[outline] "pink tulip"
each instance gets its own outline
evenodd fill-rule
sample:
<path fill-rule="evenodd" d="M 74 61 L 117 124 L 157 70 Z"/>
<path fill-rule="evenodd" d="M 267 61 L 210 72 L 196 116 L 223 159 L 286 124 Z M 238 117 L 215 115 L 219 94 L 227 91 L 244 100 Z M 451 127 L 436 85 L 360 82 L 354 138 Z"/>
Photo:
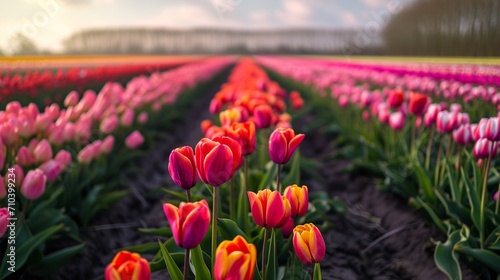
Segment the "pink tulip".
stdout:
<path fill-rule="evenodd" d="M 48 141 L 44 139 L 38 143 L 33 152 L 33 155 L 37 163 L 42 163 L 52 159 L 53 154 L 52 152 L 52 148 Z"/>
<path fill-rule="evenodd" d="M 78 93 L 75 91 L 71 91 L 66 97 L 64 101 L 64 105 L 67 107 L 73 106 L 77 105 L 79 98 Z"/>
<path fill-rule="evenodd" d="M 193 187 L 197 182 L 197 178 L 196 167 L 193 149 L 189 146 L 185 146 L 183 147 L 177 148 L 172 151 L 169 157 L 168 170 L 171 177 L 175 184 L 184 189 L 189 189 Z"/>
<path fill-rule="evenodd" d="M 483 138 L 476 142 L 473 149 L 473 154 L 475 158 L 481 159 L 488 158 L 491 154 L 491 157 L 495 157 L 497 155 L 498 149 L 498 143 L 487 140 L 489 139 Z"/>
<path fill-rule="evenodd" d="M 100 129 L 103 133 L 108 134 L 112 133 L 118 126 L 119 122 L 119 121 L 118 117 L 114 114 L 112 115 L 107 117 L 102 121 L 100 125 Z"/>
<path fill-rule="evenodd" d="M 405 124 L 405 117 L 403 113 L 401 112 L 395 112 L 391 114 L 389 118 L 389 124 L 392 129 L 396 131 L 402 130 Z"/>
<path fill-rule="evenodd" d="M 13 125 L 9 123 L 2 123 L 4 124 L 0 124 L 0 139 L 4 145 L 9 146 L 11 146 L 17 143 L 19 139 L 17 134 Z"/>
<path fill-rule="evenodd" d="M 458 114 L 456 113 L 451 113 L 447 111 L 441 111 L 440 113 L 439 111 L 436 121 L 436 127 L 439 133 L 450 133 L 460 125 L 458 121 Z"/>
<path fill-rule="evenodd" d="M 10 101 L 6 106 L 5 112 L 6 111 L 8 113 L 15 114 L 17 115 L 19 111 L 22 107 L 20 103 L 17 101 Z"/>
<path fill-rule="evenodd" d="M 269 140 L 269 154 L 272 161 L 277 164 L 286 164 L 291 158 L 294 152 L 305 138 L 305 134 L 297 134 L 296 136 L 294 130 L 289 128 L 276 128 L 271 134 Z"/>
<path fill-rule="evenodd" d="M 426 127 L 430 127 L 436 123 L 437 116 L 438 114 L 442 109 L 440 105 L 438 104 L 432 104 L 428 107 L 427 111 L 424 116 L 424 126 Z"/>
<path fill-rule="evenodd" d="M 132 125 L 134 120 L 134 112 L 131 108 L 127 108 L 124 112 L 121 117 L 121 125 L 125 127 L 128 127 Z"/>
<path fill-rule="evenodd" d="M 63 168 L 61 164 L 58 161 L 54 160 L 50 160 L 37 167 L 45 174 L 47 181 L 47 182 L 51 182 L 55 180 L 61 172 Z"/>
<path fill-rule="evenodd" d="M 16 161 L 20 166 L 25 167 L 32 165 L 35 161 L 35 159 L 29 150 L 29 149 L 24 146 L 22 146 L 19 150 L 16 159 Z"/>
<path fill-rule="evenodd" d="M 79 163 L 86 164 L 90 163 L 94 158 L 95 154 L 94 153 L 94 147 L 90 144 L 86 146 L 81 150 L 80 151 L 77 156 L 77 159 Z"/>
<path fill-rule="evenodd" d="M 52 125 L 49 129 L 48 141 L 55 146 L 61 146 L 63 143 L 65 139 L 64 136 L 64 126 L 60 126 Z"/>
<path fill-rule="evenodd" d="M 0 208 L 0 237 L 4 237 L 3 236 L 7 230 L 7 227 L 9 223 L 9 218 L 11 218 L 10 214 L 7 207 L 2 207 L 4 208 Z"/>
<path fill-rule="evenodd" d="M 486 121 L 486 126 L 484 134 L 485 138 L 486 138 L 491 141 L 499 141 L 500 139 L 500 121 L 498 117 L 492 117 L 494 118 L 489 118 L 487 122 Z"/>
<path fill-rule="evenodd" d="M 30 200 L 34 200 L 40 197 L 44 193 L 47 179 L 44 173 L 39 169 L 30 170 L 27 174 L 22 183 L 21 188 L 21 192 L 26 198 Z"/>
<path fill-rule="evenodd" d="M 133 131 L 125 140 L 125 145 L 130 149 L 135 149 L 142 145 L 145 139 L 144 138 L 140 132 L 136 131 Z"/>
<path fill-rule="evenodd" d="M 110 135 L 103 140 L 101 147 L 101 153 L 105 154 L 109 154 L 112 150 L 114 146 L 115 140 L 114 136 Z"/>
<path fill-rule="evenodd" d="M 483 138 L 486 138 L 486 131 L 488 124 L 488 119 L 484 118 L 483 117 L 477 125 L 472 125 L 471 128 L 472 133 L 474 141 L 478 141 Z"/>
<path fill-rule="evenodd" d="M 22 181 L 23 183 L 24 175 L 24 171 L 22 167 L 16 164 L 11 167 L 10 168 L 14 170 L 14 176 L 15 180 L 14 185 L 17 187 L 21 186 Z M 4 179 L 4 181 L 6 185 L 10 182 L 8 182 L 8 177 L 7 175 Z"/>
<path fill-rule="evenodd" d="M 464 146 L 468 144 L 469 143 L 473 142 L 472 134 L 471 129 L 469 124 L 466 124 L 462 125 L 453 131 L 453 138 L 455 142 L 459 145 Z"/>
<path fill-rule="evenodd" d="M 139 124 L 145 124 L 148 120 L 148 114 L 146 112 L 142 112 L 138 115 L 137 120 Z"/>
<path fill-rule="evenodd" d="M 266 104 L 261 104 L 263 105 L 256 106 L 253 111 L 254 121 L 257 128 L 265 128 L 270 127 L 272 119 L 273 114 L 272 110 L 270 106 Z"/>
<path fill-rule="evenodd" d="M 498 191 L 494 193 L 496 194 L 493 195 L 493 199 L 496 201 L 498 201 L 499 196 L 499 192 Z"/>
<path fill-rule="evenodd" d="M 163 204 L 163 208 L 164 212 L 172 230 L 172 234 L 177 245 L 182 248 L 191 249 L 195 248 L 204 238 L 208 230 L 210 223 L 210 211 L 206 200 L 202 200 L 198 202 L 190 203 L 181 202 L 178 207 L 168 203 Z"/>
<path fill-rule="evenodd" d="M 56 120 L 59 117 L 60 113 L 60 109 L 58 104 L 53 104 L 49 106 L 51 107 L 46 107 L 45 112 L 45 113 L 49 115 L 52 121 Z"/>
<path fill-rule="evenodd" d="M 60 163 L 63 169 L 65 169 L 71 162 L 71 155 L 68 151 L 64 150 L 60 150 L 56 155 L 54 159 L 59 163 Z"/>
<path fill-rule="evenodd" d="M 44 132 L 48 129 L 50 125 L 52 120 L 50 115 L 46 113 L 42 114 L 37 115 L 35 122 L 35 127 L 38 132 Z"/>

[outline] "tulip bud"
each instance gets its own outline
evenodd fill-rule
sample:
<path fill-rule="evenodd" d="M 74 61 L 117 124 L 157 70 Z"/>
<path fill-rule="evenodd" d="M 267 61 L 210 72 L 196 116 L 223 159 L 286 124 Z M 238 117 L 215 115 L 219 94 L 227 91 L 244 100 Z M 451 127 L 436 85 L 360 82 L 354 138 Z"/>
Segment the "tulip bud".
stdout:
<path fill-rule="evenodd" d="M 255 266 L 256 266 L 257 252 L 256 247 L 252 244 L 247 243 L 245 239 L 239 235 L 232 240 L 226 240 L 220 243 L 216 251 L 216 256 L 214 268 L 214 279 L 217 280 L 233 279 L 246 280 L 252 280 L 254 276 Z"/>
<path fill-rule="evenodd" d="M 489 118 L 486 123 L 486 126 L 484 134 L 485 138 L 486 138 L 491 141 L 499 141 L 500 139 L 500 121 L 498 117 L 492 117 L 494 118 Z"/>
<path fill-rule="evenodd" d="M 136 130 L 137 131 L 133 131 L 125 140 L 125 145 L 130 149 L 135 149 L 142 145 L 145 139 L 144 138 L 141 133 Z"/>
<path fill-rule="evenodd" d="M 272 120 L 273 113 L 271 108 L 270 106 L 266 104 L 261 104 L 263 105 L 259 105 L 254 108 L 253 113 L 254 120 L 256 127 L 260 129 L 270 127 Z"/>
<path fill-rule="evenodd" d="M 436 123 L 437 116 L 438 114 L 441 110 L 441 106 L 438 104 L 430 104 L 424 116 L 424 126 L 426 127 L 430 127 Z"/>
<path fill-rule="evenodd" d="M 426 108 L 427 107 L 429 98 L 426 95 L 418 93 L 411 93 L 410 96 L 409 107 L 409 111 L 415 115 L 419 116 L 420 115 L 424 113 Z"/>
<path fill-rule="evenodd" d="M 17 155 L 16 157 L 16 161 L 20 166 L 25 167 L 32 165 L 35 161 L 35 159 L 32 155 L 28 148 L 27 148 L 24 146 L 22 146 L 19 150 Z"/>
<path fill-rule="evenodd" d="M 273 191 L 266 189 L 255 193 L 249 191 L 247 192 L 249 200 L 252 216 L 256 224 L 262 227 L 269 228 L 282 228 L 291 216 L 291 208 L 290 203 L 286 197 L 280 195 L 279 191 Z"/>
<path fill-rule="evenodd" d="M 146 112 L 142 112 L 138 115 L 137 120 L 139 124 L 145 124 L 148 120 L 148 114 Z"/>
<path fill-rule="evenodd" d="M 286 164 L 291 158 L 294 152 L 298 147 L 303 140 L 305 136 L 304 134 L 297 134 L 296 136 L 294 130 L 289 128 L 277 128 L 271 133 L 269 140 L 269 154 L 272 161 L 277 164 Z"/>
<path fill-rule="evenodd" d="M 133 253 L 126 251 L 121 251 L 116 255 L 111 263 L 106 267 L 105 274 L 105 280 L 151 280 L 151 274 L 149 264 L 147 260 L 143 258 L 137 253 Z"/>
<path fill-rule="evenodd" d="M 489 141 L 488 139 L 484 138 L 481 139 L 475 143 L 473 150 L 473 154 L 476 158 L 481 159 L 488 158 L 491 154 L 491 157 L 495 157 L 497 155 L 498 149 L 498 143 L 496 142 Z"/>
<path fill-rule="evenodd" d="M 456 113 L 451 113 L 447 111 L 441 111 L 440 113 L 439 111 L 436 121 L 436 127 L 438 132 L 443 133 L 450 133 L 460 125 L 458 121 L 458 114 Z"/>
<path fill-rule="evenodd" d="M 118 127 L 119 121 L 118 117 L 114 114 L 111 115 L 107 117 L 101 122 L 100 127 L 101 132 L 106 133 L 104 134 L 109 134 L 111 133 Z"/>
<path fill-rule="evenodd" d="M 473 141 L 471 129 L 469 124 L 464 124 L 466 125 L 462 125 L 458 128 L 453 131 L 453 138 L 455 142 L 459 145 L 464 146 Z"/>
<path fill-rule="evenodd" d="M 405 117 L 403 113 L 401 112 L 393 112 L 389 117 L 389 124 L 392 129 L 396 131 L 402 130 L 405 124 Z"/>
<path fill-rule="evenodd" d="M 114 146 L 115 140 L 114 136 L 110 135 L 108 135 L 103 141 L 101 147 L 101 153 L 105 154 L 109 154 L 112 150 Z"/>
<path fill-rule="evenodd" d="M 326 248 L 324 240 L 322 235 L 318 228 L 312 223 L 301 225 L 296 226 L 294 230 L 293 243 L 294 250 L 297 256 L 301 262 L 307 265 L 314 263 L 317 263 L 322 261 L 326 253 Z"/>
<path fill-rule="evenodd" d="M 236 140 L 237 139 L 241 142 L 243 150 L 243 155 L 250 155 L 255 151 L 256 147 L 256 141 L 255 124 L 249 121 L 244 123 L 233 123 L 226 131 L 227 135 L 232 138 Z"/>
<path fill-rule="evenodd" d="M 90 163 L 94 158 L 95 154 L 94 153 L 94 147 L 90 144 L 86 146 L 81 150 L 80 151 L 77 156 L 77 159 L 79 163 L 86 164 Z"/>
<path fill-rule="evenodd" d="M 33 155 L 37 163 L 42 163 L 52 159 L 53 155 L 52 148 L 49 143 L 45 138 L 38 143 L 33 152 Z"/>
<path fill-rule="evenodd" d="M 23 181 L 24 177 L 24 171 L 22 167 L 16 164 L 9 168 L 14 170 L 14 176 L 15 180 L 14 184 L 16 187 L 20 187 Z M 4 180 L 6 185 L 13 182 L 8 182 L 8 176 L 5 176 Z"/>
<path fill-rule="evenodd" d="M 21 192 L 26 198 L 30 200 L 34 200 L 40 197 L 44 193 L 47 179 L 45 174 L 39 169 L 30 170 L 27 174 L 22 183 L 21 188 Z"/>
<path fill-rule="evenodd" d="M 308 198 L 308 189 L 305 185 L 301 187 L 295 184 L 287 187 L 284 192 L 284 196 L 287 198 L 291 205 L 291 216 L 294 217 L 299 216 L 303 216 L 307 213 L 309 201 Z"/>
<path fill-rule="evenodd" d="M 54 159 L 59 163 L 60 163 L 63 169 L 65 169 L 71 162 L 71 155 L 68 151 L 64 150 L 60 150 L 56 155 Z"/>
<path fill-rule="evenodd" d="M 169 157 L 168 170 L 171 177 L 175 184 L 184 189 L 189 189 L 196 185 L 197 181 L 196 166 L 195 164 L 194 153 L 191 147 L 185 145 L 184 147 L 173 149 Z"/>
<path fill-rule="evenodd" d="M 2 207 L 4 208 L 0 208 L 0 237 L 4 237 L 3 236 L 7 230 L 7 227 L 9 223 L 9 218 L 11 218 L 10 214 L 7 207 Z"/>
<path fill-rule="evenodd" d="M 77 92 L 75 91 L 71 91 L 66 97 L 64 101 L 64 105 L 67 107 L 73 106 L 77 105 L 79 97 Z"/>
<path fill-rule="evenodd" d="M 61 164 L 58 161 L 54 160 L 50 160 L 37 167 L 45 174 L 47 181 L 47 182 L 51 182 L 55 180 L 59 175 L 63 169 Z"/>
<path fill-rule="evenodd" d="M 0 139 L 3 144 L 7 146 L 11 146 L 15 144 L 19 141 L 19 138 L 15 130 L 14 126 L 10 123 L 2 123 L 4 124 L 0 124 Z"/>
<path fill-rule="evenodd" d="M 499 192 L 498 191 L 494 193 L 496 194 L 493 195 L 493 199 L 496 201 L 498 201 L 499 196 Z"/>
<path fill-rule="evenodd" d="M 46 113 L 42 114 L 37 115 L 35 122 L 35 129 L 39 132 L 44 132 L 48 129 L 50 125 L 52 120 L 50 115 Z"/>
<path fill-rule="evenodd" d="M 134 112 L 131 108 L 127 108 L 124 112 L 121 117 L 121 125 L 125 127 L 129 127 L 133 124 L 134 118 Z"/>
<path fill-rule="evenodd" d="M 209 184 L 215 187 L 221 185 L 230 179 L 241 165 L 242 161 L 242 150 L 241 146 L 237 141 L 225 136 L 219 136 L 212 139 L 204 138 L 199 141 L 195 149 L 195 160 L 197 172 L 200 178 L 204 183 Z"/>
<path fill-rule="evenodd" d="M 177 245 L 182 248 L 189 249 L 195 248 L 204 238 L 208 230 L 210 223 L 210 211 L 206 200 L 200 200 L 202 201 L 191 203 L 180 202 L 179 208 L 169 203 L 162 204 L 164 212 L 172 230 L 172 234 Z"/>
<path fill-rule="evenodd" d="M 205 134 L 209 128 L 213 126 L 213 123 L 209 120 L 203 120 L 200 125 L 200 127 L 202 131 L 202 133 L 204 133 Z M 210 138 L 212 137 L 208 137 L 206 138 Z"/>
<path fill-rule="evenodd" d="M 293 232 L 294 227 L 295 227 L 293 218 L 291 216 L 288 221 L 285 224 L 282 229 L 282 234 L 284 238 L 288 238 Z"/>
<path fill-rule="evenodd" d="M 387 102 L 389 105 L 390 106 L 394 108 L 397 108 L 403 103 L 404 99 L 404 94 L 402 90 L 401 89 L 392 90 L 388 97 Z"/>

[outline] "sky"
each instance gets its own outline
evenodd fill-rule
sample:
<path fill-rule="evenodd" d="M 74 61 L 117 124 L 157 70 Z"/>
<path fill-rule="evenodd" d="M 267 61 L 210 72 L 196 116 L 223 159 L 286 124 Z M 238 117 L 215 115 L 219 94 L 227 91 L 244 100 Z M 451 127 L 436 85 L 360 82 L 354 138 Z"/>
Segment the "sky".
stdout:
<path fill-rule="evenodd" d="M 212 27 L 242 29 L 288 28 L 299 27 L 342 28 L 370 28 L 374 23 L 384 23 L 396 9 L 402 7 L 412 0 L 0 0 L 0 51 L 7 53 L 11 52 L 13 35 L 20 32 L 33 40 L 40 49 L 58 52 L 63 50 L 62 41 L 73 33 L 81 30 L 93 28 L 148 27 L 184 28 L 203 27 Z"/>

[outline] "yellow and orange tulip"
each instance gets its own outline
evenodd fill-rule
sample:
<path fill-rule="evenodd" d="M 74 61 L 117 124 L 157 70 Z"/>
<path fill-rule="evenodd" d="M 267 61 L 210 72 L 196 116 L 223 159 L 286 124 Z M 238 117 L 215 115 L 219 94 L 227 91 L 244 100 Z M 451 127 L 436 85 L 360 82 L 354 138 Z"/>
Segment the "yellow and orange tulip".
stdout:
<path fill-rule="evenodd" d="M 308 196 L 308 189 L 305 185 L 301 187 L 295 184 L 287 187 L 284 192 L 284 196 L 288 199 L 291 205 L 291 217 L 302 216 L 307 213 L 309 201 Z"/>
<path fill-rule="evenodd" d="M 252 244 L 247 243 L 245 239 L 238 235 L 231 241 L 227 240 L 222 242 L 218 247 L 216 253 L 216 257 L 214 269 L 214 278 L 217 280 L 223 280 L 227 279 L 236 280 L 249 280 L 253 279 L 257 255 L 256 247 Z"/>
<path fill-rule="evenodd" d="M 147 260 L 141 257 L 139 254 L 126 251 L 121 251 L 116 255 L 112 261 L 107 267 L 105 271 L 105 280 L 147 280 L 151 279 L 151 274 L 149 265 Z"/>
<path fill-rule="evenodd" d="M 309 224 L 299 225 L 294 228 L 293 245 L 296 254 L 300 261 L 306 265 L 314 263 L 318 263 L 322 261 L 326 253 L 326 248 L 324 240 L 322 235 L 319 229 L 312 223 L 307 223 Z"/>

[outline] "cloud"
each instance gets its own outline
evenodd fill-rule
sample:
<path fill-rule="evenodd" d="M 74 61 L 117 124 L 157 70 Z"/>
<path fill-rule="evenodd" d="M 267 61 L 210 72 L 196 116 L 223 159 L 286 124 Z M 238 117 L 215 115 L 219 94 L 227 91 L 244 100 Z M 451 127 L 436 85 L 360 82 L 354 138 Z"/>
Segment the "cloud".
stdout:
<path fill-rule="evenodd" d="M 283 10 L 276 12 L 276 17 L 286 25 L 290 26 L 303 25 L 307 24 L 309 16 L 311 15 L 311 10 L 307 3 L 303 1 L 299 0 L 283 0 L 282 4 Z"/>
<path fill-rule="evenodd" d="M 387 0 L 363 0 L 363 3 L 368 6 L 373 8 L 383 6 L 386 2 L 387 4 Z"/>
<path fill-rule="evenodd" d="M 184 6 L 179 6 L 167 8 L 160 12 L 160 14 L 148 21 L 147 26 L 164 27 L 187 28 L 197 27 L 211 27 L 215 26 L 224 27 L 242 27 L 241 23 L 225 15 L 219 17 L 214 8 L 215 11 L 195 5 L 182 5 Z"/>
<path fill-rule="evenodd" d="M 259 22 L 263 22 L 267 21 L 269 16 L 269 12 L 265 10 L 259 10 L 257 11 L 252 11 L 249 16 L 249 18 L 253 21 Z"/>
<path fill-rule="evenodd" d="M 354 25 L 358 25 L 359 23 L 358 19 L 356 17 L 353 13 L 349 12 L 343 12 L 341 16 L 342 22 L 343 23 L 346 25 L 350 26 Z"/>

